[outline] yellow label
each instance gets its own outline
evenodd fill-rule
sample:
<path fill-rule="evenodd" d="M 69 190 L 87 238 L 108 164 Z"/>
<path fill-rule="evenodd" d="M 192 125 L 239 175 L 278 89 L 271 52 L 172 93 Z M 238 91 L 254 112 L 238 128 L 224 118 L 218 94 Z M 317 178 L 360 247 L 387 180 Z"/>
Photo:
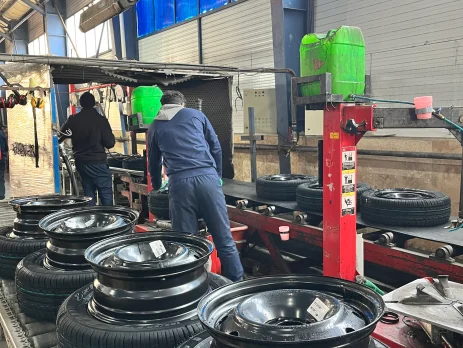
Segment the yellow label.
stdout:
<path fill-rule="evenodd" d="M 331 132 L 330 135 L 330 139 L 339 139 L 339 132 Z"/>
<path fill-rule="evenodd" d="M 345 197 L 354 196 L 355 194 L 355 192 L 348 192 L 346 193 L 342 193 L 342 196 Z"/>
<path fill-rule="evenodd" d="M 353 174 L 355 173 L 355 169 L 351 169 L 349 170 L 344 170 L 343 169 L 342 174 Z"/>

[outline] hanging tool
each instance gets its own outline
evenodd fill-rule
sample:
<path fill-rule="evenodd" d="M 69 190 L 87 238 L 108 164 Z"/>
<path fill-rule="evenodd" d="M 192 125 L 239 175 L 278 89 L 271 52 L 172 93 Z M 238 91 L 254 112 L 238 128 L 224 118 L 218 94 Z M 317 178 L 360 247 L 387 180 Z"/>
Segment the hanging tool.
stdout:
<path fill-rule="evenodd" d="M 39 168 L 39 146 L 38 141 L 37 126 L 37 122 L 36 109 L 33 105 L 32 108 L 34 125 L 34 153 L 36 165 L 36 168 Z"/>

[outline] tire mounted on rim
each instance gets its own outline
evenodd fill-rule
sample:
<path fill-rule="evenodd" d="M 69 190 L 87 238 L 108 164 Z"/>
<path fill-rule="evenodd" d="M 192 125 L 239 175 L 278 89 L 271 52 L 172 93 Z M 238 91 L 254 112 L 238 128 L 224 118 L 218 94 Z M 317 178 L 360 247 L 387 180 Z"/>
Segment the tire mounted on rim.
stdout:
<path fill-rule="evenodd" d="M 277 174 L 275 175 L 268 175 L 257 178 L 256 185 L 256 192 L 258 197 L 265 199 L 279 201 L 296 201 L 296 188 L 303 183 L 312 183 L 318 180 L 316 177 L 312 176 L 292 174 Z"/>
<path fill-rule="evenodd" d="M 68 298 L 60 308 L 57 320 L 58 346 L 64 348 L 174 347 L 203 330 L 196 315 L 196 308 L 200 299 L 213 288 L 230 282 L 223 277 L 207 273 L 204 267 L 213 248 L 213 244 L 204 238 L 173 232 L 157 232 L 111 238 L 97 243 L 88 248 L 85 253 L 86 259 L 97 273 L 97 278 L 94 283 L 77 291 Z"/>
<path fill-rule="evenodd" d="M 361 217 L 367 222 L 396 226 L 407 226 L 428 227 L 441 225 L 449 222 L 451 211 L 451 202 L 450 197 L 443 193 L 424 190 L 402 188 L 386 189 L 365 192 L 361 198 Z"/>
<path fill-rule="evenodd" d="M 16 271 L 16 284 L 18 303 L 22 311 L 27 315 L 38 320 L 55 321 L 57 312 L 63 301 L 72 293 L 83 286 L 93 281 L 96 275 L 92 268 L 85 260 L 84 253 L 87 247 L 105 238 L 132 233 L 139 214 L 133 209 L 122 207 L 103 207 L 97 206 L 59 211 L 45 217 L 39 222 L 39 226 L 50 239 L 47 243 L 47 248 L 29 255 L 18 264 Z"/>
<path fill-rule="evenodd" d="M 169 220 L 170 216 L 169 209 L 169 194 L 168 187 L 164 187 L 166 188 L 156 191 L 154 190 L 149 193 L 148 200 L 149 211 L 159 219 L 165 220 Z"/>

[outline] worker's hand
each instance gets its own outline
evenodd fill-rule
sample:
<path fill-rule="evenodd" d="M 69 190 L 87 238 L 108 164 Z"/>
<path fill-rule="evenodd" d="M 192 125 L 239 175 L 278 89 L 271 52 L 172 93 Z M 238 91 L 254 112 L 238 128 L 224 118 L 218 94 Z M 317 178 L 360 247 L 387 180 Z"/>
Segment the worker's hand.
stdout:
<path fill-rule="evenodd" d="M 222 187 L 223 185 L 223 181 L 220 177 L 220 183 Z"/>
<path fill-rule="evenodd" d="M 168 183 L 168 179 L 166 179 L 162 185 L 160 189 L 161 190 L 165 188 L 166 186 L 167 188 Z"/>

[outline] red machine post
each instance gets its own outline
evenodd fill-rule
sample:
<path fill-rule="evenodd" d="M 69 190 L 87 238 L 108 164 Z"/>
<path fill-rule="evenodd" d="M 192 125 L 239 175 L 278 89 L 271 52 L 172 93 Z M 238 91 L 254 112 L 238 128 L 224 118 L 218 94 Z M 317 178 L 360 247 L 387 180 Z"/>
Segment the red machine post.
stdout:
<path fill-rule="evenodd" d="M 323 160 L 323 267 L 324 275 L 353 281 L 356 274 L 356 216 L 357 206 L 356 191 L 358 162 L 357 157 L 357 143 L 366 131 L 375 130 L 372 124 L 373 118 L 373 106 L 357 106 L 353 104 L 340 103 L 333 105 L 328 104 L 324 111 Z"/>

